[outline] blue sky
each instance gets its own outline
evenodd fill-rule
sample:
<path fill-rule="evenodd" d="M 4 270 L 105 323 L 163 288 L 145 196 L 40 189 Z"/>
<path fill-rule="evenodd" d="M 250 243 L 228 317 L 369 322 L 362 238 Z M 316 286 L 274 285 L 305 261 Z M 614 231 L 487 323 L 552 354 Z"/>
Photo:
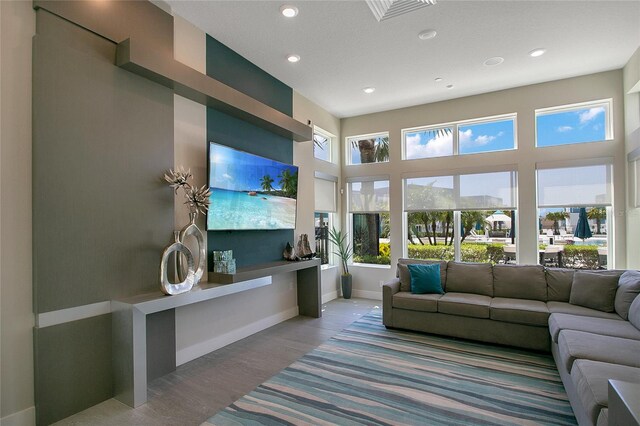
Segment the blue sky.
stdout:
<path fill-rule="evenodd" d="M 605 111 L 604 107 L 592 107 L 577 110 L 541 115 L 537 117 L 537 146 L 541 147 L 586 142 L 601 141 L 606 139 L 605 116 Z"/>
<path fill-rule="evenodd" d="M 514 148 L 514 130 L 513 119 L 504 120 L 485 123 L 463 125 L 459 125 L 459 154 L 468 154 L 509 149 Z M 453 127 L 408 133 L 406 134 L 406 149 L 405 153 L 407 159 L 428 158 L 453 155 Z M 437 130 L 446 130 L 440 132 Z"/>
<path fill-rule="evenodd" d="M 297 172 L 297 167 L 233 149 L 225 146 L 212 143 L 210 146 L 210 174 L 209 184 L 211 187 L 237 191 L 262 190 L 261 184 L 261 180 L 263 176 L 268 174 L 274 181 L 271 186 L 275 189 L 281 189 L 278 176 L 283 170 L 288 169 L 292 175 Z"/>

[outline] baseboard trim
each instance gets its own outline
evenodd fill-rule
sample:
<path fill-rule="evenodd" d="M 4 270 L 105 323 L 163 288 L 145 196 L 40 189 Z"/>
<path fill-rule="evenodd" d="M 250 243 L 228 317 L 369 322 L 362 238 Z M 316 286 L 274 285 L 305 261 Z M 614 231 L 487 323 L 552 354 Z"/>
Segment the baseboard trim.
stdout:
<path fill-rule="evenodd" d="M 370 291 L 354 289 L 352 291 L 352 296 L 355 297 L 368 299 L 375 300 L 382 300 L 382 292 L 380 291 Z"/>
<path fill-rule="evenodd" d="M 298 307 L 296 307 L 283 311 L 226 333 L 180 350 L 176 352 L 176 362 L 177 366 L 181 365 L 235 342 L 282 322 L 299 315 Z"/>
<path fill-rule="evenodd" d="M 326 293 L 322 295 L 322 298 L 321 303 L 324 304 L 336 299 L 339 297 L 337 291 L 331 291 L 333 292 Z"/>
<path fill-rule="evenodd" d="M 33 406 L 24 410 L 11 414 L 0 419 L 0 426 L 30 426 L 35 425 L 35 407 Z"/>

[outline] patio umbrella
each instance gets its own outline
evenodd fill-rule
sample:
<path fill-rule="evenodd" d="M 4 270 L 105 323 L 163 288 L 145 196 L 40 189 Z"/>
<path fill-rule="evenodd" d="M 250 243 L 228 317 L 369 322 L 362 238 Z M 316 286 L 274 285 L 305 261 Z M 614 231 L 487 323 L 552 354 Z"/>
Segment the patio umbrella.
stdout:
<path fill-rule="evenodd" d="M 588 220 L 586 210 L 585 208 L 580 208 L 578 221 L 575 228 L 574 233 L 574 237 L 580 238 L 584 240 L 588 238 L 592 237 L 592 234 Z"/>

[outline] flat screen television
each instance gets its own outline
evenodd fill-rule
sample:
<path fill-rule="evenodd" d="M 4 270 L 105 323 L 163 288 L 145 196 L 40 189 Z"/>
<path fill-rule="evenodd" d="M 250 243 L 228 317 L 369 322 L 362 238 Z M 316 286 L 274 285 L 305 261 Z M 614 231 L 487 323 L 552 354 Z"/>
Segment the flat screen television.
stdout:
<path fill-rule="evenodd" d="M 298 167 L 280 162 L 215 143 L 210 142 L 209 151 L 209 186 L 211 190 L 211 203 L 207 217 L 207 230 L 215 231 L 230 230 L 266 230 L 295 229 L 298 181 Z"/>

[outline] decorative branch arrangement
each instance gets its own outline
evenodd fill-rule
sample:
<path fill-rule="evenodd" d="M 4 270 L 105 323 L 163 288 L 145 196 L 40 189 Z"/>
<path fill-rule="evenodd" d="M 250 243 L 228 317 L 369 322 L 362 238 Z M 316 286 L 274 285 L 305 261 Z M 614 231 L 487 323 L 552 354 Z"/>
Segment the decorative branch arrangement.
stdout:
<path fill-rule="evenodd" d="M 172 171 L 171 168 L 164 176 L 165 181 L 169 183 L 169 186 L 173 188 L 176 195 L 177 195 L 179 187 L 183 189 L 186 200 L 184 204 L 189 206 L 190 213 L 200 213 L 204 214 L 209 210 L 211 191 L 206 184 L 199 188 L 190 184 L 189 181 L 193 177 L 190 171 L 190 169 L 186 171 L 181 167 Z"/>

